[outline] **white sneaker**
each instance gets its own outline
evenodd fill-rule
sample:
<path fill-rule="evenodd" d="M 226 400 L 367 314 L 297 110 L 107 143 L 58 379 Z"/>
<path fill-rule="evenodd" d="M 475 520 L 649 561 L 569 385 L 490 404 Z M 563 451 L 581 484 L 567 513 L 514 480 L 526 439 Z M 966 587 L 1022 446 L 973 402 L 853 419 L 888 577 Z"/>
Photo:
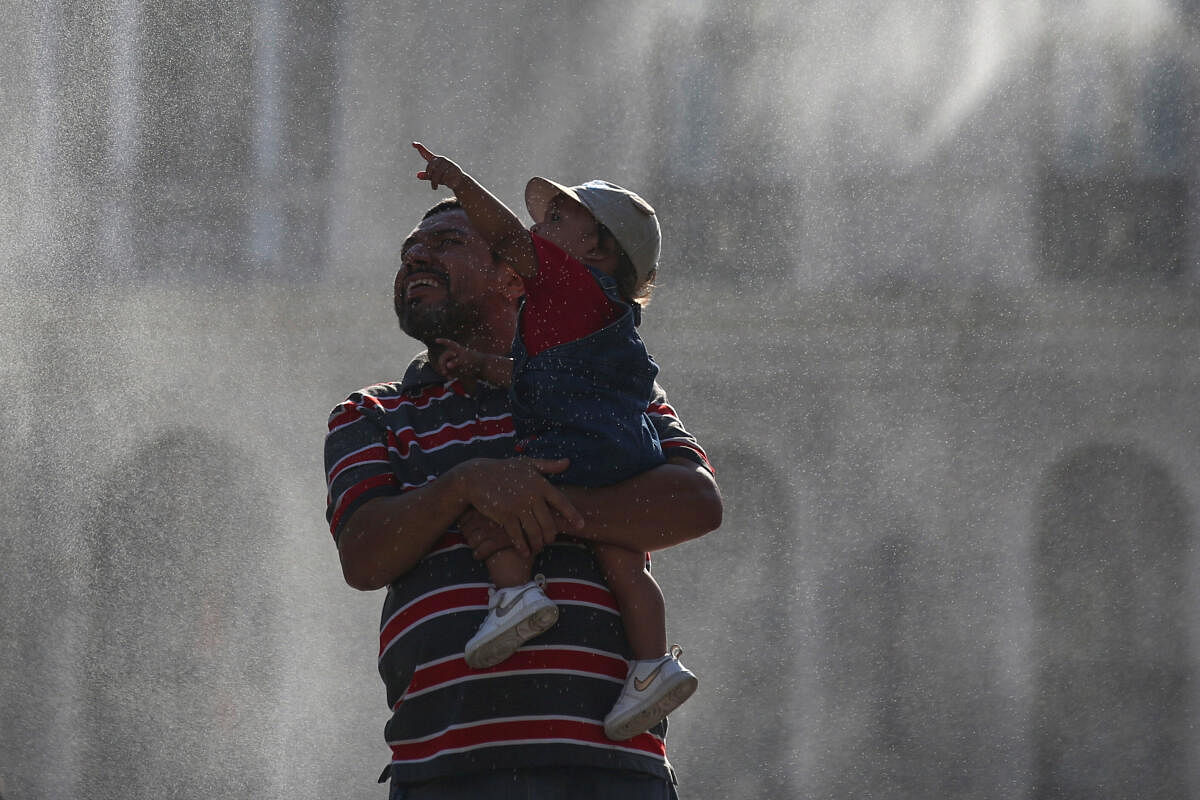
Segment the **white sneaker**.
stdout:
<path fill-rule="evenodd" d="M 524 642 L 544 632 L 553 626 L 557 620 L 559 612 L 555 603 L 548 598 L 544 591 L 545 577 L 539 573 L 531 582 L 521 586 L 501 589 L 490 589 L 488 614 L 477 632 L 466 644 L 464 656 L 468 665 L 476 669 L 494 666 L 509 658 Z"/>
<path fill-rule="evenodd" d="M 648 730 L 678 707 L 694 693 L 698 685 L 697 677 L 679 662 L 682 648 L 672 644 L 669 653 L 659 659 L 641 660 L 632 662 L 623 690 L 617 702 L 604 721 L 605 733 L 611 740 L 622 741 Z"/>

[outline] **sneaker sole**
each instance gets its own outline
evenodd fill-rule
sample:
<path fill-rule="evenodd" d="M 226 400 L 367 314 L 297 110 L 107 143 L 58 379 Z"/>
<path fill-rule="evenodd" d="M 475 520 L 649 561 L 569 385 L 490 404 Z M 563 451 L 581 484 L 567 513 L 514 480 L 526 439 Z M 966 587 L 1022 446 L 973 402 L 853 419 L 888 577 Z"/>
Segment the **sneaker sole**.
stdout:
<path fill-rule="evenodd" d="M 491 641 L 484 644 L 471 653 L 464 655 L 467 665 L 473 668 L 480 669 L 495 666 L 506 660 L 525 642 L 545 632 L 555 625 L 560 614 L 556 605 L 550 605 L 538 611 L 512 628 L 504 632 Z"/>
<path fill-rule="evenodd" d="M 646 708 L 623 720 L 615 720 L 611 723 L 605 723 L 605 735 L 615 741 L 624 741 L 648 730 L 675 710 L 695 692 L 698 686 L 698 679 L 693 675 L 688 675 L 677 685 L 669 689 L 662 697 Z"/>

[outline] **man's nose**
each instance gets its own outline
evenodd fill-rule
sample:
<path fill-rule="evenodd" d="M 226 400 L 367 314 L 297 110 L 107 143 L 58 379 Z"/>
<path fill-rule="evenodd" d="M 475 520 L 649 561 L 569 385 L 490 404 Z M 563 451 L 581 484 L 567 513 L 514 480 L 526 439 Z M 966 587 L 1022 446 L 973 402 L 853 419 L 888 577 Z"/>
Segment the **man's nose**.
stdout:
<path fill-rule="evenodd" d="M 402 263 L 406 272 L 411 272 L 416 268 L 428 265 L 431 261 L 432 255 L 432 251 L 423 245 L 411 245 L 405 252 L 402 258 Z"/>

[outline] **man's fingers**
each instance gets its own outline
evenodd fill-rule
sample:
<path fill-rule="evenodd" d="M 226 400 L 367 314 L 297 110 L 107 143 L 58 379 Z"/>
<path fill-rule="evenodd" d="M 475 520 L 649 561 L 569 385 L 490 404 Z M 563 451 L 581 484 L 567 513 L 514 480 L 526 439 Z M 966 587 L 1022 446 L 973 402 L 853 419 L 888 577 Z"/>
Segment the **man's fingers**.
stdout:
<path fill-rule="evenodd" d="M 476 510 L 472 509 L 465 513 L 459 520 L 459 527 L 476 560 L 484 561 L 497 552 L 512 547 L 502 528 Z"/>
<path fill-rule="evenodd" d="M 483 541 L 472 550 L 474 559 L 481 562 L 486 560 L 496 553 L 508 547 L 507 543 L 503 545 L 493 542 L 491 539 Z"/>
<path fill-rule="evenodd" d="M 497 535 L 481 530 L 464 532 L 464 537 L 471 548 L 474 558 L 479 561 L 484 561 L 497 552 L 511 547 L 511 544 L 504 535 Z"/>
<path fill-rule="evenodd" d="M 553 516 L 548 507 L 541 504 L 536 504 L 530 511 L 531 516 L 530 523 L 537 536 L 537 551 L 540 551 L 553 542 L 557 534 L 557 526 L 553 520 Z"/>
<path fill-rule="evenodd" d="M 570 463 L 569 459 L 564 458 L 556 459 L 534 459 L 532 458 L 527 460 L 542 474 L 557 474 L 566 470 Z"/>
<path fill-rule="evenodd" d="M 514 547 L 520 555 L 525 556 L 529 554 L 529 548 L 523 528 L 519 519 L 513 519 L 505 523 L 503 527 Z"/>
<path fill-rule="evenodd" d="M 585 524 L 584 518 L 564 493 L 555 489 L 547 494 L 545 499 L 548 506 L 560 515 L 574 530 L 582 529 Z"/>
<path fill-rule="evenodd" d="M 551 485 L 547 485 L 547 490 L 544 495 L 544 501 L 547 506 L 560 514 L 573 529 L 581 529 L 585 524 L 581 513 L 577 510 L 564 493 Z M 544 475 L 561 473 L 569 467 L 571 460 L 564 458 L 558 459 L 527 459 L 534 468 Z M 550 524 L 546 529 L 557 533 L 557 526 Z"/>
<path fill-rule="evenodd" d="M 548 482 L 545 475 L 561 472 L 569 466 L 569 460 L 517 458 L 500 460 L 480 459 L 469 463 L 468 472 L 469 502 L 476 510 L 504 529 L 504 534 L 521 555 L 528 556 L 528 546 L 540 548 L 541 544 L 553 542 L 559 532 L 579 529 L 584 526 L 584 518 L 562 490 Z"/>
<path fill-rule="evenodd" d="M 530 554 L 537 554 L 542 549 L 543 545 L 542 533 L 536 519 L 533 514 L 532 510 L 523 512 L 520 516 L 521 526 L 528 544 Z"/>
<path fill-rule="evenodd" d="M 532 511 L 542 535 L 542 543 L 543 547 L 553 542 L 557 534 L 557 525 L 553 514 L 548 506 L 540 504 L 535 504 Z"/>

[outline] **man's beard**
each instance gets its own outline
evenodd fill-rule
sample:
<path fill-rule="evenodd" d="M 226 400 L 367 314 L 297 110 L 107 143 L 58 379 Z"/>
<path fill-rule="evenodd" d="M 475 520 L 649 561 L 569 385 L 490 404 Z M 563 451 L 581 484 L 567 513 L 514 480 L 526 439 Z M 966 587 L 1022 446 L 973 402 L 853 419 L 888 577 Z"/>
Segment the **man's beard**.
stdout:
<path fill-rule="evenodd" d="M 397 302 L 396 311 L 401 329 L 407 334 L 425 344 L 431 351 L 443 349 L 435 343 L 439 337 L 457 342 L 463 342 L 479 330 L 482 318 L 477 307 L 464 304 L 448 297 L 439 304 L 418 303 L 415 307 Z"/>

